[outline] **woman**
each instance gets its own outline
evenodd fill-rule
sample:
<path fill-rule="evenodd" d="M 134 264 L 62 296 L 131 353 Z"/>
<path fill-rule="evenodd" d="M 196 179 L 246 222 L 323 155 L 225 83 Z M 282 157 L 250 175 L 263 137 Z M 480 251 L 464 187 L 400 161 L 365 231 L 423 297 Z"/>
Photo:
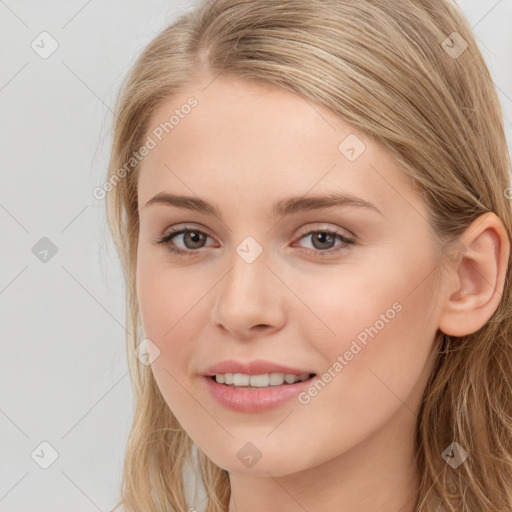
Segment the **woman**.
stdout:
<path fill-rule="evenodd" d="M 117 103 L 106 210 L 126 275 L 129 325 L 128 352 L 137 406 L 125 458 L 121 504 L 128 511 L 192 510 L 225 511 L 285 510 L 501 512 L 512 509 L 512 343 L 510 162 L 496 90 L 467 21 L 453 1 L 295 0 L 216 0 L 199 4 L 167 28 L 148 45 L 127 77 Z M 189 497 L 183 483 L 195 453 L 206 498 Z"/>

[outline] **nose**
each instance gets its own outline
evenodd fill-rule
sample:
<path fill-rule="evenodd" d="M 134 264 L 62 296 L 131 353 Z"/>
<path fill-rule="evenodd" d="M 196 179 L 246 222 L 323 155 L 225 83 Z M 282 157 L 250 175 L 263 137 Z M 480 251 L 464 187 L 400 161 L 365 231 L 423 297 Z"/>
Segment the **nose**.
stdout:
<path fill-rule="evenodd" d="M 267 258 L 263 254 L 250 264 L 235 252 L 231 261 L 231 268 L 216 287 L 216 295 L 214 304 L 211 312 L 213 325 L 230 333 L 233 337 L 246 339 L 259 335 L 268 335 L 281 329 L 285 322 L 285 311 L 284 302 L 287 289 L 276 275 L 276 271 L 267 266 Z"/>

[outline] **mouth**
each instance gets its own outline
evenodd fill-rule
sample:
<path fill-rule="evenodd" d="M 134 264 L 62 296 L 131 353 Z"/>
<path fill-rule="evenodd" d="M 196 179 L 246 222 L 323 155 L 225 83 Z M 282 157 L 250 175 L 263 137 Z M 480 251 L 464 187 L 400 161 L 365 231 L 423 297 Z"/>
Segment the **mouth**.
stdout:
<path fill-rule="evenodd" d="M 288 403 L 311 385 L 317 374 L 311 373 L 303 373 L 299 375 L 276 372 L 265 374 L 255 374 L 227 373 L 204 376 L 204 381 L 211 396 L 223 407 L 239 413 L 263 413 Z"/>
<path fill-rule="evenodd" d="M 317 375 L 313 373 L 304 373 L 300 375 L 291 374 L 287 374 L 279 372 L 272 372 L 263 374 L 253 375 L 238 373 L 222 373 L 213 375 L 209 377 L 212 381 L 230 388 L 237 389 L 263 389 L 278 386 L 289 386 L 298 383 L 304 382 L 311 379 Z"/>
<path fill-rule="evenodd" d="M 222 406 L 235 412 L 248 413 L 262 413 L 281 406 L 288 402 L 312 385 L 317 375 L 305 366 L 288 366 L 276 361 L 260 359 L 244 360 L 233 359 L 225 360 L 207 368 L 203 372 L 203 380 L 211 397 Z"/>

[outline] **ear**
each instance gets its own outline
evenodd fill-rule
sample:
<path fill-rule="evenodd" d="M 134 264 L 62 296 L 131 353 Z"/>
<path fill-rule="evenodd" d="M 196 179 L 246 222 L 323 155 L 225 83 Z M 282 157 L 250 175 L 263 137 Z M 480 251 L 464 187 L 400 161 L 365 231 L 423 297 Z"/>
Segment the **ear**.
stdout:
<path fill-rule="evenodd" d="M 459 337 L 473 333 L 484 326 L 497 309 L 502 296 L 508 265 L 510 250 L 510 242 L 506 231 L 500 219 L 494 213 L 490 212 L 479 216 L 466 230 L 458 240 L 459 248 L 455 254 L 452 250 L 448 271 L 449 277 L 446 281 L 447 285 L 444 290 L 446 297 L 442 304 L 439 322 L 439 330 L 448 335 Z"/>

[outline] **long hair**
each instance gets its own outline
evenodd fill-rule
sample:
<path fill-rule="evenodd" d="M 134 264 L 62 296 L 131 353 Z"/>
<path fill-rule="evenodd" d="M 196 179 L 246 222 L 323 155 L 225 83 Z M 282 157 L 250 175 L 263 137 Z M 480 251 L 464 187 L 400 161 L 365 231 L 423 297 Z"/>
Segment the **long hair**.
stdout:
<path fill-rule="evenodd" d="M 120 503 L 127 512 L 187 511 L 191 507 L 182 476 L 196 448 L 164 401 L 148 365 L 141 364 L 134 353 L 141 340 L 141 327 L 136 296 L 136 255 L 138 239 L 137 183 L 139 160 L 135 158 L 146 139 L 151 115 L 168 99 L 201 78 L 222 75 L 262 81 L 293 92 L 321 105 L 383 145 L 424 195 L 432 230 L 438 235 L 440 248 L 457 239 L 478 216 L 492 211 L 502 220 L 510 240 L 512 232 L 510 193 L 510 159 L 503 126 L 503 116 L 493 81 L 467 21 L 453 0 L 256 0 L 208 0 L 197 4 L 161 32 L 141 52 L 122 85 L 115 108 L 112 150 L 105 192 L 108 223 L 122 263 L 127 286 L 127 351 L 134 393 L 135 413 L 126 449 Z M 416 428 L 415 469 L 421 478 L 416 512 L 502 512 L 512 509 L 512 302 L 509 259 L 503 293 L 497 311 L 478 332 L 457 338 L 442 333 L 435 365 L 423 397 Z M 230 496 L 228 473 L 214 464 L 201 450 L 197 450 L 199 479 L 208 494 L 206 512 L 227 512 Z M 456 469 L 447 464 L 441 454 L 454 440 L 469 453 L 469 458 Z"/>

